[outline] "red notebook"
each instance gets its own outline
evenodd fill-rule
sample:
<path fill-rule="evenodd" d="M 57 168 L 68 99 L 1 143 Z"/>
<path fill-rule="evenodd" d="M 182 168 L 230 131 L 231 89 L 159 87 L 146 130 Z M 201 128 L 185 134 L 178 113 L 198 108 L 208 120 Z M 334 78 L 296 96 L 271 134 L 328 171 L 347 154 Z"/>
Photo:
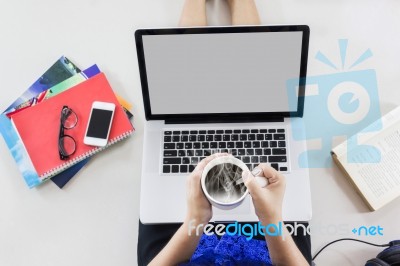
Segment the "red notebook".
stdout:
<path fill-rule="evenodd" d="M 61 172 L 80 161 L 129 136 L 133 133 L 134 129 L 123 109 L 120 105 L 113 91 L 104 74 L 103 72 L 62 93 L 24 111 L 16 114 L 12 118 L 12 122 L 22 141 L 33 165 L 37 173 L 41 179 L 47 179 Z M 108 143 L 106 147 L 95 147 L 84 144 L 83 141 L 93 101 L 98 101 L 114 103 L 116 106 Z M 60 114 L 64 104 L 69 107 L 78 115 L 78 124 L 73 128 L 65 131 L 65 133 L 73 137 L 76 142 L 76 152 L 66 161 L 59 158 L 58 142 L 60 123 Z"/>

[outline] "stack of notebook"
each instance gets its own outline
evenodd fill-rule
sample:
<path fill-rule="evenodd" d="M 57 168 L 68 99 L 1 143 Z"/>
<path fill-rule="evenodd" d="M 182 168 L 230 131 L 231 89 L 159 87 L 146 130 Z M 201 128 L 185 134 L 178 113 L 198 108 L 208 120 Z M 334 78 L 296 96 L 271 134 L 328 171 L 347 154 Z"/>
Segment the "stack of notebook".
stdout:
<path fill-rule="evenodd" d="M 91 156 L 115 143 L 128 137 L 133 133 L 134 129 L 130 120 L 133 116 L 130 112 L 131 105 L 120 97 L 116 96 L 106 78 L 96 65 L 81 71 L 70 61 L 66 57 L 62 57 L 53 65 L 30 87 L 0 115 L 0 131 L 25 181 L 30 188 L 37 186 L 50 179 L 61 188 L 87 163 Z M 116 108 L 107 146 L 103 147 L 88 146 L 83 143 L 84 136 L 93 101 L 100 101 L 114 103 Z M 61 160 L 59 156 L 58 144 L 60 116 L 60 111 L 64 105 L 70 106 L 79 117 L 79 122 L 73 131 L 74 136 L 77 146 L 75 153 L 66 160 Z"/>

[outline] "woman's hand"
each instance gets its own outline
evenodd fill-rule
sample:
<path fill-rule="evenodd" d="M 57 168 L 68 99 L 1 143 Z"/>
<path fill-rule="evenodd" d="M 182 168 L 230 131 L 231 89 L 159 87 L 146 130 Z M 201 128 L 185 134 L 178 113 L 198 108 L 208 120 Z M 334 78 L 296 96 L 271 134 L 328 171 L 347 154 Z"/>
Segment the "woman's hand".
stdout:
<path fill-rule="evenodd" d="M 223 156 L 228 156 L 228 154 L 214 154 L 202 160 L 196 167 L 192 173 L 188 176 L 186 185 L 187 195 L 187 212 L 186 221 L 196 220 L 197 223 L 207 224 L 212 217 L 212 209 L 210 204 L 203 192 L 201 186 L 201 179 L 202 173 L 206 165 L 212 160 L 218 157 Z"/>
<path fill-rule="evenodd" d="M 282 218 L 282 205 L 286 184 L 284 176 L 273 168 L 266 164 L 261 164 L 258 166 L 261 170 L 259 176 L 263 176 L 267 178 L 269 183 L 266 187 L 261 187 L 254 176 L 249 171 L 243 172 L 243 179 L 252 197 L 253 203 L 258 217 L 262 225 L 266 226 L 270 224 L 274 224 L 283 223 Z M 308 263 L 297 247 L 291 236 L 284 225 L 281 233 L 286 237 L 284 238 L 269 234 L 265 232 L 265 238 L 273 265 L 308 265 Z"/>
<path fill-rule="evenodd" d="M 267 224 L 282 220 L 282 205 L 286 184 L 284 176 L 273 168 L 266 164 L 261 164 L 257 167 L 261 169 L 259 176 L 265 176 L 268 180 L 268 184 L 266 187 L 262 187 L 257 183 L 256 178 L 252 175 L 250 171 L 243 172 L 243 180 L 251 195 L 256 212 L 257 215 L 262 224 Z"/>
<path fill-rule="evenodd" d="M 201 176 L 206 165 L 215 158 L 221 156 L 227 156 L 227 154 L 215 154 L 202 160 L 188 177 L 186 185 L 187 195 L 187 215 L 185 221 L 168 243 L 152 261 L 149 265 L 176 265 L 190 259 L 197 247 L 204 230 L 197 231 L 196 227 L 201 224 L 204 226 L 208 223 L 212 216 L 212 209 L 210 204 L 204 194 L 201 187 Z"/>

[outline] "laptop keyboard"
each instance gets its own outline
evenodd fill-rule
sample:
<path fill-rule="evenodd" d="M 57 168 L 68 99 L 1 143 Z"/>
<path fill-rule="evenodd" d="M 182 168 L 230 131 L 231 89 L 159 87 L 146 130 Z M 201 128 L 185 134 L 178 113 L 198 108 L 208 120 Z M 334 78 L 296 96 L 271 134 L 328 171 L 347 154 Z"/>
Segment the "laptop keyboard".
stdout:
<path fill-rule="evenodd" d="M 288 172 L 287 145 L 285 128 L 270 128 L 268 129 L 235 129 L 229 130 L 179 130 L 173 131 L 165 130 L 163 133 L 163 146 L 162 173 L 166 174 L 173 173 L 191 173 L 199 161 L 214 153 L 229 153 L 241 160 L 251 169 L 261 163 L 270 163 L 272 167 L 283 172 Z"/>

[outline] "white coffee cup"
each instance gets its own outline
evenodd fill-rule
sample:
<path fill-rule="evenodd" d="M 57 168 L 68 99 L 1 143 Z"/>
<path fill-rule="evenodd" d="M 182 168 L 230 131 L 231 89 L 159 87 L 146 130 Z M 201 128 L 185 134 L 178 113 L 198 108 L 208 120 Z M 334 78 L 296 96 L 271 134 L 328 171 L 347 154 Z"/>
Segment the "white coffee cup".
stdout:
<path fill-rule="evenodd" d="M 244 184 L 242 178 L 242 172 L 250 170 L 244 162 L 232 156 L 222 156 L 214 159 L 207 164 L 204 169 L 201 178 L 201 187 L 206 197 L 213 206 L 223 209 L 233 209 L 241 204 L 248 194 L 248 189 Z M 263 177 L 257 177 L 257 182 L 263 187 L 268 184 L 267 179 Z"/>
<path fill-rule="evenodd" d="M 203 171 L 201 179 L 201 186 L 205 195 L 213 206 L 225 209 L 227 208 L 233 208 L 239 205 L 248 194 L 248 189 L 244 185 L 242 181 L 237 187 L 236 183 L 241 177 L 241 172 L 248 170 L 248 167 L 240 160 L 232 156 L 222 156 L 214 159 L 206 165 Z M 230 192 L 226 191 L 230 188 Z"/>

